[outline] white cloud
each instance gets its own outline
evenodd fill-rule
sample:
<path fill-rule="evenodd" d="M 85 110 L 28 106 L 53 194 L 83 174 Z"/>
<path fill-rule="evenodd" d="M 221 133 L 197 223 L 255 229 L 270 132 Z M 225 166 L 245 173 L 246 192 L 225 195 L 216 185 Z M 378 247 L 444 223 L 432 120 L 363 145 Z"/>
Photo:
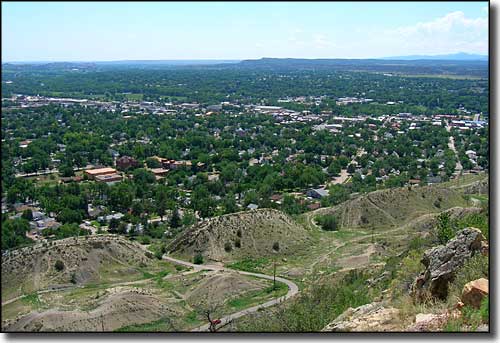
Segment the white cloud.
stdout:
<path fill-rule="evenodd" d="M 452 12 L 442 17 L 429 22 L 422 22 L 412 26 L 403 27 L 396 29 L 396 32 L 403 35 L 408 35 L 421 33 L 430 34 L 439 34 L 452 31 L 454 29 L 466 28 L 472 30 L 487 30 L 488 26 L 488 18 L 482 18 L 470 19 L 465 17 L 464 13 L 460 11 L 455 12 Z"/>
<path fill-rule="evenodd" d="M 486 53 L 488 49 L 488 17 L 469 18 L 461 11 L 452 12 L 428 22 L 420 22 L 414 25 L 401 27 L 392 30 L 388 30 L 383 33 L 383 37 L 393 46 L 398 44 L 406 49 L 408 54 L 417 53 L 445 53 L 461 51 L 479 53 Z"/>

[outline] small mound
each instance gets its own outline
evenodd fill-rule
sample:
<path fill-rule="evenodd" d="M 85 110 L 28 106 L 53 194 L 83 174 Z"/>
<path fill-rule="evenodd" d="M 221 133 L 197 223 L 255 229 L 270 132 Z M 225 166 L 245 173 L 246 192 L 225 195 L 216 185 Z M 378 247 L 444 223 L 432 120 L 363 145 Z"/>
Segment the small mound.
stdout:
<path fill-rule="evenodd" d="M 208 305 L 213 304 L 222 304 L 226 300 L 245 292 L 262 289 L 266 286 L 265 282 L 261 280 L 248 278 L 234 273 L 223 272 L 208 277 L 198 284 L 193 289 L 188 292 L 186 300 L 190 303 L 196 305 L 204 303 Z"/>
<path fill-rule="evenodd" d="M 30 247 L 9 251 L 2 259 L 2 302 L 21 294 L 38 290 L 76 284 L 86 284 L 92 282 L 99 282 L 104 272 L 111 272 L 115 275 L 125 274 L 129 276 L 138 273 L 137 267 L 149 265 L 153 260 L 146 256 L 144 251 L 139 245 L 120 236 L 111 235 L 76 237 L 44 243 L 40 243 Z"/>
<path fill-rule="evenodd" d="M 207 259 L 214 261 L 232 261 L 247 258 L 256 258 L 274 255 L 275 242 L 279 243 L 279 252 L 281 256 L 294 254 L 298 250 L 303 248 L 312 241 L 306 230 L 287 215 L 280 211 L 272 209 L 260 209 L 252 211 L 242 212 L 217 217 L 196 225 L 186 230 L 168 246 L 168 251 L 191 259 L 194 255 L 200 253 Z"/>
<path fill-rule="evenodd" d="M 131 324 L 141 324 L 150 322 L 166 316 L 175 317 L 179 314 L 169 306 L 162 304 L 162 300 L 149 294 L 144 294 L 138 291 L 125 291 L 110 296 L 105 299 L 102 304 L 92 311 L 83 311 L 77 310 L 71 311 L 49 310 L 42 312 L 33 312 L 21 317 L 14 321 L 4 324 L 4 331 L 112 331 Z"/>
<path fill-rule="evenodd" d="M 460 193 L 454 190 L 450 189 L 432 186 L 424 186 L 426 187 L 406 188 L 400 188 L 381 190 L 369 193 L 348 201 L 336 206 L 317 210 L 316 214 L 332 214 L 336 216 L 341 228 L 397 227 L 424 215 L 440 212 L 455 207 L 463 207 L 467 205 L 467 202 Z"/>

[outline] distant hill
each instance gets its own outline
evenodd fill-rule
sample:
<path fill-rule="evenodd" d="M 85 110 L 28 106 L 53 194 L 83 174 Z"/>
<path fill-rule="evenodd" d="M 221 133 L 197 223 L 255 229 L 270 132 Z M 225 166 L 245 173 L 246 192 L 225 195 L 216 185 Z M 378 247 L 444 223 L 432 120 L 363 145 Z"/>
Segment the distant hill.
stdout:
<path fill-rule="evenodd" d="M 470 60 L 464 59 L 460 60 L 434 59 L 416 59 L 412 60 L 394 59 L 305 59 L 283 58 L 260 58 L 262 59 L 244 60 L 235 64 L 217 65 L 218 68 L 255 69 L 271 71 L 326 71 L 362 71 L 378 73 L 386 73 L 407 74 L 416 75 L 420 74 L 427 75 L 467 75 L 484 78 L 488 77 L 488 60 Z"/>
<path fill-rule="evenodd" d="M 381 58 L 384 60 L 436 60 L 459 61 L 488 61 L 488 55 L 484 55 L 472 54 L 461 52 L 453 54 L 431 55 L 416 55 L 400 56 L 396 56 Z"/>

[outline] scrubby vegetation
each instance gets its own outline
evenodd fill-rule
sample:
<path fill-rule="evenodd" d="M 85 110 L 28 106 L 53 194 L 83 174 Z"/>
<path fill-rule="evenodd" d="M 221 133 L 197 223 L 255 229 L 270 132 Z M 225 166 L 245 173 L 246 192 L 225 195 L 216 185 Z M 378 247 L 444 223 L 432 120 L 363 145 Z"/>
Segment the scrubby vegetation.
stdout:
<path fill-rule="evenodd" d="M 356 307 L 371 302 L 378 291 L 369 289 L 366 282 L 369 278 L 368 274 L 353 270 L 339 280 L 325 280 L 315 283 L 303 292 L 300 297 L 289 304 L 284 304 L 273 310 L 267 313 L 252 315 L 238 324 L 238 330 L 245 331 L 249 331 L 268 332 L 272 331 L 285 332 L 314 332 L 319 331 L 334 318 L 350 307 Z"/>
<path fill-rule="evenodd" d="M 320 216 L 316 217 L 316 220 L 323 230 L 328 231 L 334 231 L 338 230 L 338 225 L 337 218 L 333 215 L 322 215 L 324 216 Z"/>

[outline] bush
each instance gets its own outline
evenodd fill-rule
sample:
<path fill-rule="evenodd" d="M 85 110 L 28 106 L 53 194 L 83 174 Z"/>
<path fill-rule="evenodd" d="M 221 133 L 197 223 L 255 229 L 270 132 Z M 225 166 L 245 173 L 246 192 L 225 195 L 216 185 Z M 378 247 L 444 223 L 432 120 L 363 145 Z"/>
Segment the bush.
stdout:
<path fill-rule="evenodd" d="M 274 242 L 273 247 L 272 247 L 274 251 L 278 252 L 280 249 L 280 247 L 279 242 Z"/>
<path fill-rule="evenodd" d="M 328 231 L 335 231 L 338 229 L 338 225 L 336 217 L 332 215 L 322 215 L 324 216 L 320 216 L 316 217 L 316 220 L 323 230 Z"/>
<path fill-rule="evenodd" d="M 141 236 L 139 239 L 140 244 L 147 245 L 147 244 L 151 244 L 151 240 L 149 236 Z"/>
<path fill-rule="evenodd" d="M 203 264 L 204 260 L 202 255 L 199 253 L 195 255 L 193 261 L 194 264 Z"/>
<path fill-rule="evenodd" d="M 61 260 L 57 260 L 54 266 L 57 271 L 60 272 L 63 270 L 64 270 L 65 266 L 63 262 Z"/>
<path fill-rule="evenodd" d="M 161 260 L 163 256 L 163 252 L 162 254 L 161 250 L 157 250 L 154 254 L 154 255 L 157 259 Z"/>
<path fill-rule="evenodd" d="M 437 233 L 438 239 L 441 245 L 442 244 L 446 244 L 450 239 L 454 237 L 455 233 L 452 223 L 450 219 L 450 214 L 445 212 L 443 212 L 438 216 Z"/>

